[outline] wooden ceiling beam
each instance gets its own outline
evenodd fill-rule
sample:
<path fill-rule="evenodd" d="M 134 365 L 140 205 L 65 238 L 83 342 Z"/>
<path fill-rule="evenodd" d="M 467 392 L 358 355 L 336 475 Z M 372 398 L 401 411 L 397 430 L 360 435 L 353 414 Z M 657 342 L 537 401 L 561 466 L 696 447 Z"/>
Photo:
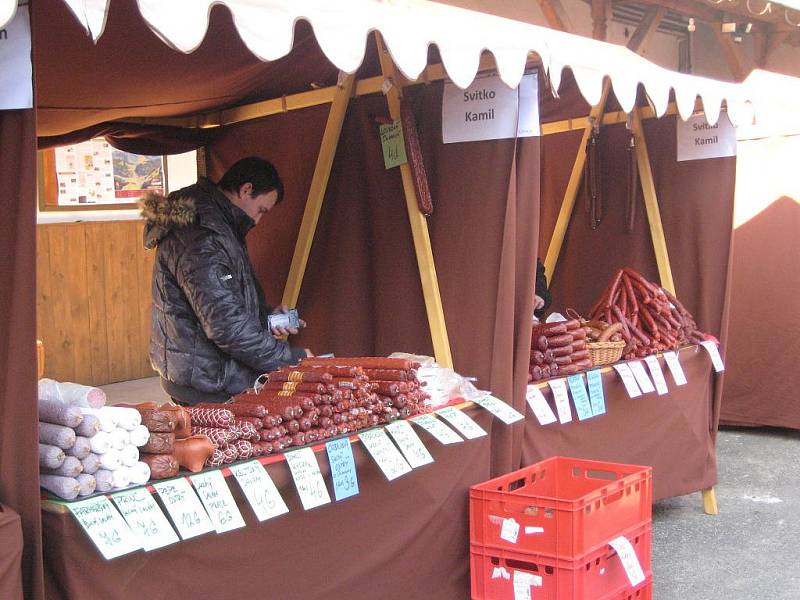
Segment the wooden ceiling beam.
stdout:
<path fill-rule="evenodd" d="M 717 41 L 723 51 L 727 63 L 730 71 L 735 81 L 739 82 L 744 80 L 748 73 L 746 70 L 739 46 L 733 40 L 730 35 L 722 32 L 720 23 L 715 23 L 711 25 Z"/>
<path fill-rule="evenodd" d="M 537 0 L 540 8 L 550 28 L 566 32 L 571 30 L 571 24 L 568 16 L 560 0 Z"/>

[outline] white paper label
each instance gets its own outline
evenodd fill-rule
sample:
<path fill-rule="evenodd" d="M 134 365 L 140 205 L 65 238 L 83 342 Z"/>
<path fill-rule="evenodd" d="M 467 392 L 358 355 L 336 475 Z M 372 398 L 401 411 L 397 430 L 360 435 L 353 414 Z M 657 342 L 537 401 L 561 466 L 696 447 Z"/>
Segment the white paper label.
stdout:
<path fill-rule="evenodd" d="M 500 538 L 516 545 L 520 530 L 520 524 L 512 518 L 507 518 L 503 520 L 500 533 Z"/>
<path fill-rule="evenodd" d="M 404 419 L 400 419 L 387 425 L 386 429 L 392 436 L 408 462 L 413 469 L 427 464 L 433 463 L 434 459 L 408 421 Z"/>
<path fill-rule="evenodd" d="M 658 359 L 655 356 L 651 355 L 644 358 L 644 360 L 648 367 L 657 391 L 659 395 L 663 395 L 668 394 L 668 389 L 665 378 Z"/>
<path fill-rule="evenodd" d="M 213 470 L 189 476 L 218 534 L 244 527 L 245 523 L 221 471 Z"/>
<path fill-rule="evenodd" d="M 528 385 L 526 392 L 526 399 L 532 411 L 541 425 L 547 425 L 557 421 L 556 417 L 538 386 L 534 385 Z"/>
<path fill-rule="evenodd" d="M 542 586 L 542 578 L 531 573 L 515 570 L 513 573 L 513 578 L 514 600 L 531 600 L 532 598 L 531 586 Z"/>
<path fill-rule="evenodd" d="M 372 429 L 359 434 L 360 439 L 389 481 L 391 481 L 407 473 L 411 472 L 411 468 L 395 445 L 391 441 L 383 429 Z"/>
<path fill-rule="evenodd" d="M 512 577 L 511 576 L 504 567 L 494 567 L 491 578 L 496 579 L 502 578 L 508 580 Z"/>
<path fill-rule="evenodd" d="M 632 586 L 636 586 L 644 581 L 645 577 L 638 558 L 629 540 L 625 536 L 620 536 L 608 542 L 616 552 L 620 559 Z"/>
<path fill-rule="evenodd" d="M 710 356 L 712 361 L 712 363 L 716 372 L 720 372 L 724 371 L 724 365 L 720 354 L 717 345 L 712 341 L 708 340 L 704 341 L 699 344 L 704 347 Z"/>
<path fill-rule="evenodd" d="M 442 444 L 451 444 L 465 441 L 460 436 L 431 414 L 425 414 L 411 418 L 411 422 L 416 424 L 426 430 Z"/>
<path fill-rule="evenodd" d="M 679 360 L 677 353 L 672 351 L 668 352 L 664 352 L 663 356 L 675 382 L 679 386 L 687 384 L 687 380 Z"/>
<path fill-rule="evenodd" d="M 643 364 L 639 361 L 631 361 L 626 364 L 628 364 L 634 376 L 639 387 L 644 394 L 650 393 L 655 391 L 655 388 L 646 371 Z"/>
<path fill-rule="evenodd" d="M 170 516 L 182 539 L 189 539 L 213 531 L 214 527 L 200 501 L 189 483 L 184 477 L 176 479 L 154 483 L 153 486 L 159 494 Z"/>
<path fill-rule="evenodd" d="M 677 127 L 677 162 L 712 158 L 736 156 L 736 131 L 725 113 L 721 112 L 717 122 L 714 126 L 708 124 L 703 114 L 690 117 L 687 121 L 678 120 Z"/>
<path fill-rule="evenodd" d="M 435 411 L 444 418 L 456 429 L 464 436 L 468 439 L 473 439 L 487 435 L 487 432 L 480 427 L 473 419 L 457 408 L 450 406 Z"/>
<path fill-rule="evenodd" d="M 478 74 L 468 89 L 462 89 L 450 82 L 445 83 L 442 107 L 443 142 L 448 143 L 539 136 L 538 80 L 536 73 L 524 75 L 518 88 L 510 88 L 502 81 L 497 72 Z"/>
<path fill-rule="evenodd" d="M 285 457 L 290 469 L 304 509 L 308 510 L 331 502 L 328 490 L 323 479 L 314 452 L 310 447 L 285 453 Z"/>
<path fill-rule="evenodd" d="M 138 538 L 132 531 L 120 514 L 106 497 L 101 495 L 87 500 L 67 504 L 68 509 L 72 512 L 81 526 L 107 561 L 142 548 Z"/>
<path fill-rule="evenodd" d="M 27 109 L 33 107 L 31 47 L 31 32 L 28 5 L 18 6 L 15 17 L 7 24 L 0 28 L 0 110 L 21 109 Z"/>
<path fill-rule="evenodd" d="M 520 420 L 524 419 L 524 416 L 508 404 L 490 394 L 473 400 L 474 403 L 479 405 L 493 414 L 506 424 L 511 424 Z"/>
<path fill-rule="evenodd" d="M 271 478 L 259 461 L 256 460 L 230 466 L 230 471 L 234 475 L 258 520 L 263 521 L 288 512 L 288 508 Z"/>
<path fill-rule="evenodd" d="M 620 376 L 630 398 L 636 398 L 642 395 L 642 393 L 630 368 L 627 363 L 614 364 L 614 368 Z"/>
<path fill-rule="evenodd" d="M 572 421 L 572 417 L 566 383 L 566 380 L 562 379 L 556 379 L 548 381 L 548 383 L 553 393 L 560 423 L 564 424 Z"/>
<path fill-rule="evenodd" d="M 526 526 L 524 529 L 524 533 L 527 535 L 544 533 L 544 528 L 539 526 Z"/>
<path fill-rule="evenodd" d="M 150 551 L 179 541 L 178 537 L 167 519 L 147 489 L 139 487 L 126 491 L 114 493 L 111 497 L 132 530 L 137 536 L 145 551 Z"/>

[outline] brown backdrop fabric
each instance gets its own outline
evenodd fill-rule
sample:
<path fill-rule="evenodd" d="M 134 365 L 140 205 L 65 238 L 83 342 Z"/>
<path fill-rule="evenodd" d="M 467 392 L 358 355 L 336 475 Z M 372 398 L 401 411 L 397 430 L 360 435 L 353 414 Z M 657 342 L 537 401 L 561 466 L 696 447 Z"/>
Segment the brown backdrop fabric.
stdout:
<path fill-rule="evenodd" d="M 513 140 L 444 145 L 441 141 L 441 83 L 408 93 L 407 99 L 415 111 L 435 209 L 428 221 L 447 326 L 457 372 L 478 377 L 480 386 L 523 409 L 526 365 L 528 358 L 537 230 L 539 150 L 538 138 L 522 139 L 516 148 Z M 310 324 L 297 341 L 317 352 L 334 352 L 338 355 L 384 354 L 400 351 L 432 355 L 432 347 L 399 170 L 385 170 L 375 117 L 388 115 L 384 97 L 354 98 L 346 118 L 297 308 Z M 217 178 L 235 160 L 253 152 L 274 161 L 288 179 L 286 200 L 248 238 L 252 258 L 269 300 L 276 304 L 281 297 L 328 109 L 287 114 L 231 129 L 207 149 L 212 177 Z M 519 427 L 493 435 L 496 473 L 517 467 L 522 431 Z"/>
<path fill-rule="evenodd" d="M 21 567 L 23 548 L 23 540 L 21 520 L 19 515 L 8 507 L 0 504 L 0 598 L 7 600 L 23 600 L 22 573 Z"/>
<path fill-rule="evenodd" d="M 42 591 L 41 531 L 38 477 L 38 416 L 36 399 L 35 290 L 36 163 L 35 146 L 35 118 L 32 110 L 22 111 L 0 111 L 0 146 L 3 150 L 0 166 L 0 246 L 0 313 L 4 316 L 0 320 L 0 501 L 20 514 L 25 544 L 23 558 L 23 581 L 28 598 L 40 598 Z"/>

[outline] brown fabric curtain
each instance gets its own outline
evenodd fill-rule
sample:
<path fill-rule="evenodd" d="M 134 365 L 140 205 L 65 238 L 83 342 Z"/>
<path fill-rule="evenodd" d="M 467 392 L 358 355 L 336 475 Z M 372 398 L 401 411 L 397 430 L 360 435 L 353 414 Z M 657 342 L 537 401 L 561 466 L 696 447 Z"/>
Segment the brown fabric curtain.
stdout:
<path fill-rule="evenodd" d="M 36 220 L 36 154 L 35 119 L 33 110 L 18 111 L 0 111 L 0 147 L 4 149 L 0 166 L 0 251 L 0 313 L 3 317 L 0 321 L 0 501 L 17 512 L 21 518 L 24 541 L 22 568 L 26 597 L 36 599 L 42 596 L 41 526 L 38 477 L 38 421 L 36 381 L 36 301 L 35 284 L 36 262 L 35 232 Z"/>

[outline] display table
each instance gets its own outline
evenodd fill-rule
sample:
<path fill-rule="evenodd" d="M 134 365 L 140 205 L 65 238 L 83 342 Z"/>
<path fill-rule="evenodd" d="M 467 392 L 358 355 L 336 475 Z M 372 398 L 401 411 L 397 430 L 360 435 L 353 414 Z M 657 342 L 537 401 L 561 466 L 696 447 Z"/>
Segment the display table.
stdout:
<path fill-rule="evenodd" d="M 716 423 L 713 413 L 714 388 L 716 376 L 709 356 L 702 347 L 692 346 L 679 351 L 679 359 L 688 381 L 687 385 L 677 386 L 669 374 L 663 358 L 658 356 L 669 387 L 669 395 L 645 394 L 635 399 L 629 398 L 620 378 L 612 368 L 604 368 L 602 375 L 606 406 L 606 414 L 583 421 L 574 420 L 570 423 L 541 426 L 530 414 L 526 420 L 522 454 L 522 466 L 529 465 L 554 455 L 653 466 L 654 500 L 696 492 L 713 486 L 717 480 L 715 443 Z M 552 392 L 546 385 L 541 390 L 553 407 Z"/>

